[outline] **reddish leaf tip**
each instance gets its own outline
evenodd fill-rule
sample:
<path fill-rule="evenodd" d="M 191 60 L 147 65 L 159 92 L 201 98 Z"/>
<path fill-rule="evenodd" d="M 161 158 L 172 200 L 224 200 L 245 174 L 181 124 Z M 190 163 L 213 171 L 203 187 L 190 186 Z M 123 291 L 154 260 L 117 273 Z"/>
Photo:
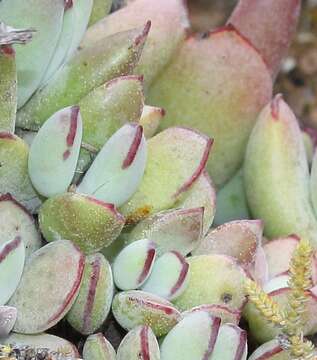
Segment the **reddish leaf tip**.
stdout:
<path fill-rule="evenodd" d="M 283 99 L 283 98 L 282 94 L 278 94 L 272 99 L 271 104 L 271 114 L 274 120 L 278 120 L 279 118 L 280 103 Z"/>
<path fill-rule="evenodd" d="M 0 132 L 0 139 L 5 139 L 16 140 L 16 138 L 12 133 L 6 132 Z"/>
<path fill-rule="evenodd" d="M 160 108 L 160 110 L 159 110 L 162 117 L 164 117 L 166 114 L 166 110 L 164 108 Z"/>
<path fill-rule="evenodd" d="M 299 242 L 301 240 L 299 236 L 296 234 L 290 234 L 288 237 L 293 239 Z"/>
<path fill-rule="evenodd" d="M 15 53 L 15 51 L 11 45 L 4 45 L 0 47 L 0 52 L 2 52 L 5 56 L 10 57 L 14 57 Z"/>
<path fill-rule="evenodd" d="M 110 210 L 116 217 L 120 222 L 125 223 L 125 219 L 123 215 L 120 213 L 118 211 L 114 204 L 108 203 L 105 202 L 90 196 L 85 196 L 85 198 L 89 201 L 105 208 L 106 209 Z"/>
<path fill-rule="evenodd" d="M 212 36 L 213 35 L 217 35 L 226 32 L 231 32 L 233 33 L 239 38 L 248 46 L 254 50 L 258 55 L 264 64 L 268 71 L 269 71 L 269 66 L 267 62 L 258 48 L 255 47 L 253 43 L 236 28 L 232 23 L 228 22 L 227 24 L 214 30 L 209 31 L 207 34 L 206 38 L 208 38 Z"/>
<path fill-rule="evenodd" d="M 136 37 L 135 41 L 135 45 L 138 46 L 142 44 L 145 40 L 150 30 L 151 26 L 151 20 L 147 21 L 142 32 L 139 36 Z"/>
<path fill-rule="evenodd" d="M 206 145 L 204 153 L 203 153 L 201 161 L 198 167 L 190 179 L 181 186 L 174 195 L 174 197 L 177 197 L 182 193 L 188 190 L 194 182 L 198 179 L 202 172 L 204 170 L 208 160 L 209 156 L 214 141 L 215 140 L 199 133 L 198 131 L 192 130 L 193 131 L 200 135 L 205 137 L 206 139 Z"/>
<path fill-rule="evenodd" d="M 66 11 L 72 7 L 73 7 L 73 0 L 64 0 L 64 10 Z"/>
<path fill-rule="evenodd" d="M 138 124 L 132 123 L 131 125 L 135 127 L 135 133 L 134 138 L 126 156 L 122 164 L 122 169 L 125 169 L 129 167 L 133 162 L 136 156 L 138 150 L 141 143 L 143 132 L 143 128 L 142 126 Z"/>

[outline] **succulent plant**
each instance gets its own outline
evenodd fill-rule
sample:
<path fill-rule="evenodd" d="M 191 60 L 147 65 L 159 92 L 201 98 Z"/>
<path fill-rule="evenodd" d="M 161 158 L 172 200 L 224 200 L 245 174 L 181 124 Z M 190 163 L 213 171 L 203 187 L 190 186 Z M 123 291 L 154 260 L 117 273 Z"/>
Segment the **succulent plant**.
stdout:
<path fill-rule="evenodd" d="M 261 320 L 248 300 L 245 284 L 251 278 L 259 282 L 270 296 L 274 290 L 282 307 L 291 293 L 291 303 L 307 298 L 308 316 L 316 310 L 317 259 L 303 273 L 295 261 L 288 264 L 299 239 L 293 233 L 316 244 L 315 214 L 317 203 L 314 187 L 317 170 L 317 158 L 314 154 L 314 136 L 306 129 L 300 129 L 291 111 L 278 95 L 271 102 L 273 82 L 296 27 L 300 8 L 300 0 L 241 0 L 225 26 L 202 35 L 190 33 L 187 7 L 183 0 L 132 0 L 108 16 L 112 3 L 107 0 L 1 0 L 0 8 L 0 233 L 0 352 L 13 356 L 71 359 L 80 357 L 76 347 L 66 339 L 45 332 L 54 330 L 58 334 L 61 326 L 81 339 L 83 359 L 154 360 L 244 360 L 248 357 L 247 333 L 238 326 L 242 313 L 249 322 L 251 335 L 261 342 L 273 339 L 276 333 Z M 259 359 L 266 353 L 286 353 L 278 341 L 261 345 L 250 358 Z M 103 334 L 111 320 L 121 327 L 115 348 Z M 315 317 L 311 316 L 302 331 L 306 334 L 317 331 Z M 294 329 L 296 318 L 285 334 L 298 337 L 300 345 L 307 344 Z M 285 237 L 267 242 L 263 233 L 268 237 Z M 293 311 L 305 312 L 300 306 Z"/>
<path fill-rule="evenodd" d="M 285 304 L 285 296 L 283 302 L 277 301 L 272 293 L 267 294 L 267 288 L 271 286 L 273 281 L 281 286 L 281 280 L 276 277 L 270 283 L 264 285 L 264 291 L 254 282 L 249 280 L 246 285 L 246 288 L 251 301 L 250 307 L 253 303 L 265 320 L 276 326 L 280 333 L 278 346 L 272 342 L 263 345 L 262 349 L 258 349 L 251 359 L 262 358 L 273 358 L 276 353 L 282 360 L 287 353 L 291 358 L 310 359 L 314 359 L 316 355 L 316 351 L 312 342 L 302 337 L 307 331 L 307 324 L 311 318 L 311 305 L 307 304 L 311 302 L 309 290 L 312 286 L 312 261 L 313 249 L 307 241 L 301 240 L 294 249 L 290 262 L 289 274 L 287 284 L 288 288 L 284 287 L 287 291 L 287 301 Z M 248 317 L 250 321 L 254 321 L 249 309 Z M 274 293 L 278 294 L 276 288 Z M 264 355 L 266 351 L 268 355 Z M 286 354 L 280 354 L 281 352 Z"/>

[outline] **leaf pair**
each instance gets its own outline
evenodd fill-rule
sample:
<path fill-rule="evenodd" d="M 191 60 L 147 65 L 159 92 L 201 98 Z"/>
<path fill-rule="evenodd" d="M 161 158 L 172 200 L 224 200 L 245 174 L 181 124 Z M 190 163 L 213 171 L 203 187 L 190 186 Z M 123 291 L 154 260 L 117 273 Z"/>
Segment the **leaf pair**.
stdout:
<path fill-rule="evenodd" d="M 79 155 L 83 129 L 81 116 L 78 107 L 68 107 L 56 113 L 42 126 L 34 140 L 30 150 L 28 167 L 31 180 L 35 188 L 41 195 L 49 197 L 66 192 L 73 179 Z M 78 188 L 78 192 L 92 196 L 97 199 L 119 206 L 129 199 L 136 190 L 142 178 L 146 162 L 146 143 L 141 126 L 134 124 L 127 124 L 115 133 L 104 146 L 101 150 L 87 173 Z"/>

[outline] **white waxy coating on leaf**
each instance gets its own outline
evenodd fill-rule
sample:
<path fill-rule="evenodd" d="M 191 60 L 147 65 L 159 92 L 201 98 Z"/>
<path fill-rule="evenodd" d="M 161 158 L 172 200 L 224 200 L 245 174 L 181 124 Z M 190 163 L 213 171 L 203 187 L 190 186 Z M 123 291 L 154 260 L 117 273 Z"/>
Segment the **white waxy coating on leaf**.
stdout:
<path fill-rule="evenodd" d="M 193 313 L 193 312 L 202 311 L 208 312 L 212 316 L 221 318 L 221 322 L 222 324 L 227 323 L 238 325 L 240 321 L 241 315 L 241 310 L 237 309 L 231 309 L 228 307 L 224 305 L 203 304 L 192 308 L 182 313 L 182 317 L 188 316 L 189 315 Z"/>
<path fill-rule="evenodd" d="M 9 335 L 13 328 L 17 317 L 17 309 L 13 307 L 7 306 L 0 306 L 0 338 L 2 338 Z"/>
<path fill-rule="evenodd" d="M 148 140 L 148 160 L 144 176 L 140 185 L 137 191 L 132 197 L 121 209 L 122 213 L 127 217 L 128 222 L 132 223 L 137 222 L 147 215 L 173 207 L 181 195 L 188 190 L 198 179 L 204 169 L 213 143 L 212 139 L 200 133 L 190 129 L 181 127 L 171 127 L 161 132 L 152 138 Z"/>
<path fill-rule="evenodd" d="M 74 12 L 74 16 L 75 20 L 74 23 L 75 29 L 73 37 L 69 48 L 66 56 L 65 63 L 73 56 L 79 46 L 87 28 L 90 16 L 93 6 L 94 0 L 77 0 L 73 2 Z"/>
<path fill-rule="evenodd" d="M 64 10 L 63 22 L 61 32 L 53 55 L 41 81 L 41 87 L 47 83 L 54 74 L 65 61 L 66 55 L 70 46 L 74 35 L 76 23 L 74 13 L 74 6 L 77 6 L 78 1 L 74 1 L 76 2 L 72 2 L 72 6 Z"/>
<path fill-rule="evenodd" d="M 0 244 L 6 239 L 15 237 L 19 235 L 22 237 L 25 248 L 25 253 L 26 259 L 35 251 L 41 247 L 42 243 L 41 237 L 39 232 L 35 224 L 34 218 L 32 216 L 25 208 L 12 197 L 8 194 L 3 194 L 5 195 L 0 196 L 0 216 L 1 220 L 0 225 L 0 231 L 1 235 Z"/>
<path fill-rule="evenodd" d="M 139 325 L 147 325 L 151 327 L 156 336 L 162 336 L 168 333 L 177 323 L 181 319 L 181 314 L 173 304 L 158 296 L 138 290 L 119 292 L 114 298 L 112 305 L 112 312 L 117 322 L 126 330 L 130 330 Z"/>
<path fill-rule="evenodd" d="M 82 122 L 78 107 L 68 107 L 57 112 L 45 122 L 32 142 L 29 155 L 28 169 L 32 183 L 38 192 L 44 196 L 49 197 L 66 192 L 73 178 L 78 160 L 82 136 Z"/>
<path fill-rule="evenodd" d="M 149 277 L 145 283 L 142 287 L 143 291 L 149 292 L 167 299 L 168 300 L 172 300 L 178 297 L 185 289 L 187 284 L 188 276 L 188 268 L 189 266 L 184 257 L 180 253 L 174 252 L 167 252 L 155 261 L 152 271 Z"/>
<path fill-rule="evenodd" d="M 203 230 L 202 232 L 204 236 L 209 230 L 213 222 L 216 210 L 216 190 L 211 179 L 206 170 L 205 169 L 198 179 L 188 191 L 184 193 L 175 205 L 175 207 L 180 207 L 186 209 L 194 208 L 203 207 Z"/>
<path fill-rule="evenodd" d="M 83 352 L 83 360 L 116 360 L 116 354 L 114 349 L 110 342 L 101 334 L 103 333 L 94 334 L 89 336 L 86 341 L 84 345 Z"/>
<path fill-rule="evenodd" d="M 288 236 L 290 237 L 280 238 L 270 241 L 264 245 L 263 244 L 263 249 L 268 269 L 268 277 L 272 278 L 278 275 L 285 273 L 289 270 L 291 258 L 294 251 L 298 245 L 300 239 L 295 236 Z M 263 261 L 261 259 L 255 258 L 255 263 Z M 283 256 L 280 255 L 283 254 Z"/>
<path fill-rule="evenodd" d="M 265 224 L 264 234 L 270 238 L 285 236 L 295 234 L 310 241 L 313 247 L 317 248 L 317 222 L 310 199 L 309 172 L 305 149 L 297 119 L 292 111 L 279 94 L 261 112 L 249 139 L 244 164 L 244 181 L 248 202 L 253 216 L 263 220 Z"/>
<path fill-rule="evenodd" d="M 278 340 L 275 339 L 265 343 L 259 347 L 253 352 L 249 358 L 249 360 L 289 360 L 289 354 L 281 348 Z"/>
<path fill-rule="evenodd" d="M 41 231 L 47 241 L 53 241 L 63 239 L 71 240 L 75 244 L 86 254 L 93 254 L 105 247 L 109 246 L 119 235 L 124 225 L 124 219 L 112 204 L 105 203 L 94 198 L 72 192 L 68 192 L 46 200 L 39 212 L 39 223 Z"/>
<path fill-rule="evenodd" d="M 0 132 L 0 156 L 1 160 L 0 175 L 0 193 L 4 194 L 9 193 L 18 201 L 24 205 L 29 211 L 34 212 L 41 203 L 35 192 L 28 174 L 28 163 L 29 147 L 24 141 L 15 135 L 5 132 Z"/>
<path fill-rule="evenodd" d="M 128 200 L 132 196 L 139 186 L 142 179 L 145 168 L 147 155 L 146 142 L 143 132 L 142 127 L 135 124 L 127 124 L 122 127 L 111 137 L 100 151 L 90 168 L 84 177 L 77 190 L 81 193 L 91 195 L 100 200 L 120 206 Z"/>
<path fill-rule="evenodd" d="M 200 311 L 187 316 L 173 328 L 165 338 L 161 346 L 161 360 L 190 360 L 197 359 L 210 360 L 217 337 L 220 325 L 220 319 L 212 316 L 206 312 Z"/>
<path fill-rule="evenodd" d="M 46 245 L 34 253 L 26 264 L 19 286 L 10 300 L 9 305 L 17 308 L 18 312 L 17 321 L 14 328 L 15 332 L 32 334 L 41 332 L 53 326 L 63 318 L 74 302 L 78 293 L 83 272 L 84 264 L 83 254 L 69 241 L 65 240 L 60 240 Z"/>
<path fill-rule="evenodd" d="M 124 290 L 131 290 L 139 288 L 147 280 L 151 273 L 156 255 L 155 244 L 149 240 L 144 239 L 134 242 L 123 249 L 116 258 L 113 265 L 113 274 L 115 283 L 118 288 Z"/>
<path fill-rule="evenodd" d="M 98 253 L 92 255 L 86 256 L 83 276 L 78 295 L 72 307 L 66 317 L 70 325 L 78 332 L 84 335 L 88 335 L 94 333 L 105 321 L 110 311 L 114 290 L 113 278 L 110 265 L 103 255 Z"/>
<path fill-rule="evenodd" d="M 209 360 L 246 360 L 247 356 L 247 336 L 246 332 L 242 330 L 237 326 L 230 324 L 225 324 L 220 327 L 217 339 L 213 353 Z"/>
<path fill-rule="evenodd" d="M 129 332 L 123 339 L 118 349 L 117 354 L 117 360 L 141 360 L 160 360 L 160 351 L 158 343 L 156 338 L 153 332 L 150 327 L 146 326 L 139 326 Z"/>
<path fill-rule="evenodd" d="M 16 53 L 18 84 L 18 107 L 24 105 L 38 87 L 53 55 L 62 29 L 62 25 L 64 9 L 64 0 L 5 0 L 0 2 L 0 6 L 1 20 L 17 28 L 33 28 L 37 31 L 31 42 L 26 45 L 16 45 Z"/>
<path fill-rule="evenodd" d="M 13 294 L 17 288 L 19 284 L 23 272 L 25 257 L 25 247 L 22 238 L 17 236 L 9 240 L 8 240 L 0 245 L 0 305 L 6 304 Z"/>
<path fill-rule="evenodd" d="M 263 223 L 259 220 L 238 220 L 229 222 L 219 226 L 215 229 L 211 230 L 194 251 L 193 255 L 221 254 L 236 258 L 241 264 L 250 264 L 253 262 L 257 248 L 261 244 L 263 228 Z"/>
<path fill-rule="evenodd" d="M 175 306 L 183 310 L 187 310 L 195 306 L 206 304 L 225 305 L 230 309 L 234 310 L 242 308 L 245 303 L 246 298 L 246 294 L 244 290 L 244 285 L 246 274 L 242 267 L 233 258 L 223 255 L 210 254 L 212 255 L 202 255 L 190 257 L 186 260 L 189 264 L 189 283 L 185 290 L 174 302 Z"/>
<path fill-rule="evenodd" d="M 157 251 L 159 255 L 172 250 L 176 250 L 185 256 L 198 246 L 201 238 L 203 223 L 203 208 L 188 208 L 183 209 L 174 209 L 160 212 L 148 217 L 137 224 L 128 236 L 128 242 L 130 242 L 145 238 L 154 241 L 157 246 Z"/>

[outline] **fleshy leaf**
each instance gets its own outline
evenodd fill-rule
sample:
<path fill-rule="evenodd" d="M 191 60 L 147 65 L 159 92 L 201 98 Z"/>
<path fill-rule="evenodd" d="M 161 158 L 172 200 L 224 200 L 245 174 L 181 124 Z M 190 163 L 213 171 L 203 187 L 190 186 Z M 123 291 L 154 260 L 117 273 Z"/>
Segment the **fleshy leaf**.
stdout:
<path fill-rule="evenodd" d="M 295 236 L 288 236 L 290 237 L 276 239 L 267 243 L 263 245 L 263 249 L 268 268 L 268 273 L 269 279 L 287 273 L 289 269 L 290 265 L 290 261 L 293 253 L 297 246 L 298 246 L 299 238 Z M 257 265 L 258 260 L 256 256 L 255 261 Z M 280 255 L 283 254 L 283 256 Z"/>
<path fill-rule="evenodd" d="M 7 337 L 13 328 L 16 321 L 17 315 L 17 309 L 13 307 L 7 306 L 0 306 L 0 338 Z"/>
<path fill-rule="evenodd" d="M 213 222 L 216 209 L 216 191 L 211 179 L 206 170 L 204 170 L 201 175 L 198 179 L 189 190 L 182 195 L 175 205 L 175 207 L 180 207 L 186 209 L 202 207 L 203 209 L 203 235 L 205 235 L 209 230 Z"/>
<path fill-rule="evenodd" d="M 117 360 L 127 360 L 125 359 L 133 360 L 140 360 L 138 359 L 147 360 L 160 360 L 160 351 L 158 343 L 156 338 L 153 332 L 150 327 L 146 326 L 139 326 L 128 333 L 123 339 L 118 349 L 117 354 Z"/>
<path fill-rule="evenodd" d="M 22 274 L 24 266 L 25 258 L 25 247 L 22 239 L 19 235 L 9 240 L 3 242 L 3 239 L 0 245 L 0 305 L 5 305 L 17 288 L 19 284 Z"/>
<path fill-rule="evenodd" d="M 310 241 L 313 246 L 317 248 L 317 222 L 310 201 L 309 176 L 308 165 L 305 150 L 297 120 L 289 107 L 280 96 L 276 96 L 273 101 L 263 109 L 249 139 L 244 166 L 244 181 L 249 206 L 253 216 L 263 220 L 265 225 L 264 234 L 270 238 L 287 236 L 291 234 L 295 234 Z"/>
<path fill-rule="evenodd" d="M 287 52 L 291 41 L 295 33 L 298 20 L 300 14 L 301 0 L 259 0 L 255 1 L 251 0 L 240 0 L 233 13 L 227 23 L 233 24 L 260 52 L 267 63 L 273 77 L 275 77 L 281 65 L 282 60 Z"/>
<path fill-rule="evenodd" d="M 0 132 L 0 160 L 1 164 L 0 171 L 0 193 L 4 194 L 9 193 L 18 201 L 24 205 L 29 211 L 34 212 L 36 208 L 38 208 L 41 203 L 34 190 L 28 174 L 28 161 L 29 149 L 27 144 L 22 140 L 13 134 L 5 132 Z"/>
<path fill-rule="evenodd" d="M 131 73 L 140 56 L 148 33 L 150 29 L 150 21 L 144 27 L 116 34 L 106 39 L 103 39 L 96 43 L 90 46 L 82 46 L 71 60 L 55 74 L 48 84 L 35 94 L 32 98 L 17 114 L 17 125 L 23 128 L 36 130 L 53 114 L 61 108 L 77 104 L 85 96 L 95 88 L 116 77 Z"/>
<path fill-rule="evenodd" d="M 51 58 L 47 68 L 41 80 L 40 87 L 46 84 L 49 80 L 63 64 L 74 34 L 75 29 L 74 4 L 81 2 L 79 1 L 75 2 L 71 1 L 71 6 L 67 7 L 65 4 L 65 9 L 63 19 L 61 31 L 53 54 Z"/>
<path fill-rule="evenodd" d="M 232 324 L 223 324 L 219 330 L 218 335 L 214 349 L 212 355 L 211 360 L 247 360 L 247 335 L 246 331 L 242 330 L 237 326 Z"/>
<path fill-rule="evenodd" d="M 214 317 L 206 312 L 200 311 L 187 316 L 173 328 L 165 338 L 161 346 L 161 360 L 181 360 L 204 359 L 212 359 L 212 356 L 215 346 L 220 328 L 221 318 Z M 221 360 L 217 358 L 214 360 Z"/>
<path fill-rule="evenodd" d="M 218 254 L 224 254 L 236 258 L 242 265 L 250 265 L 254 260 L 257 248 L 261 244 L 263 228 L 263 223 L 259 220 L 237 220 L 222 225 L 210 231 L 193 252 L 195 255 Z"/>
<path fill-rule="evenodd" d="M 151 138 L 156 132 L 159 126 L 162 119 L 165 115 L 165 110 L 161 108 L 145 105 L 140 119 L 139 124 L 143 127 L 146 138 Z"/>
<path fill-rule="evenodd" d="M 176 209 L 160 212 L 151 216 L 150 216 L 139 223 L 134 227 L 130 234 L 127 235 L 127 240 L 129 243 L 141 239 L 148 239 L 154 242 L 157 246 L 157 250 L 158 254 L 162 254 L 171 250 L 176 250 L 185 256 L 190 253 L 193 249 L 197 247 L 201 239 L 202 233 L 203 208 L 194 208 L 192 209 Z"/>
<path fill-rule="evenodd" d="M 76 0 L 76 3 L 73 2 L 74 12 L 75 29 L 70 46 L 68 50 L 65 62 L 66 64 L 76 53 L 76 52 L 80 45 L 80 43 L 83 38 L 85 33 L 88 26 L 90 16 L 92 12 L 93 4 L 95 0 Z"/>
<path fill-rule="evenodd" d="M 51 241 L 62 239 L 68 239 L 74 242 L 78 246 L 87 254 L 94 253 L 109 245 L 119 236 L 124 224 L 124 218 L 118 213 L 113 205 L 80 194 L 70 193 L 67 193 L 48 199 L 42 206 L 39 211 L 39 222 L 40 228 L 46 240 Z"/>
<path fill-rule="evenodd" d="M 78 47 L 86 29 L 88 24 L 89 16 L 92 10 L 93 0 L 77 0 L 75 1 L 70 1 L 71 5 L 65 8 L 61 33 L 52 58 L 41 82 L 41 87 L 46 84 L 59 68 L 68 61 Z"/>
<path fill-rule="evenodd" d="M 25 248 L 25 257 L 27 258 L 35 251 L 39 249 L 42 245 L 42 241 L 33 217 L 23 205 L 19 203 L 9 194 L 5 194 L 0 196 L 0 219 L 1 217 L 0 230 L 2 239 L 8 239 L 15 238 L 17 235 L 22 237 Z"/>
<path fill-rule="evenodd" d="M 187 286 L 189 265 L 181 254 L 175 251 L 171 251 L 164 254 L 155 261 L 153 268 L 149 277 L 142 287 L 142 290 L 162 297 L 168 300 L 173 300 L 182 294 Z"/>
<path fill-rule="evenodd" d="M 11 46 L 0 46 L 0 65 L 1 71 L 0 94 L 0 130 L 3 131 L 14 132 L 15 124 L 15 120 L 17 105 L 17 77 L 16 70 L 15 53 Z"/>
<path fill-rule="evenodd" d="M 89 28 L 82 43 L 84 45 L 92 44 L 120 31 L 125 31 L 135 27 L 141 26 L 150 19 L 152 23 L 151 31 L 139 64 L 136 69 L 136 74 L 144 74 L 147 86 L 165 66 L 186 37 L 186 29 L 189 27 L 186 8 L 182 0 L 145 0 L 136 0 L 124 8 L 108 16 L 93 26 Z"/>
<path fill-rule="evenodd" d="M 83 359 L 86 360 L 116 360 L 116 354 L 111 344 L 102 334 L 103 333 L 97 333 L 99 334 L 90 335 L 87 339 L 84 345 L 83 352 Z"/>
<path fill-rule="evenodd" d="M 0 6 L 1 20 L 17 28 L 32 28 L 36 29 L 36 33 L 30 43 L 26 45 L 18 45 L 15 47 L 16 51 L 16 61 L 18 81 L 18 107 L 24 105 L 38 87 L 53 55 L 59 38 L 61 34 L 64 10 L 64 0 L 5 0 L 0 2 Z"/>
<path fill-rule="evenodd" d="M 126 215 L 128 223 L 134 223 L 149 215 L 172 207 L 176 202 L 180 195 L 189 189 L 199 177 L 203 171 L 206 164 L 213 141 L 202 134 L 190 129 L 179 127 L 174 127 L 165 130 L 147 141 L 148 154 L 147 164 L 144 176 L 138 190 L 133 196 L 120 210 Z"/>
<path fill-rule="evenodd" d="M 289 360 L 289 355 L 287 352 L 283 350 L 278 341 L 279 340 L 272 340 L 266 343 L 265 343 L 259 347 L 253 352 L 249 358 L 249 360 Z"/>
<path fill-rule="evenodd" d="M 219 225 L 235 220 L 245 219 L 249 219 L 250 215 L 247 203 L 243 180 L 243 171 L 241 168 L 232 178 L 229 182 L 224 185 L 224 187 L 219 190 L 217 194 L 217 201 L 216 212 L 214 221 L 214 225 Z"/>
<path fill-rule="evenodd" d="M 266 65 L 256 50 L 231 27 L 227 27 L 218 30 L 201 39 L 189 37 L 169 65 L 158 76 L 150 89 L 146 101 L 153 105 L 163 107 L 166 111 L 166 117 L 162 123 L 161 128 L 169 127 L 177 124 L 192 127 L 215 139 L 215 148 L 208 164 L 208 170 L 216 186 L 220 186 L 230 179 L 238 169 L 242 162 L 248 138 L 253 127 L 258 113 L 271 97 L 272 93 L 272 80 Z M 249 89 L 254 89 L 251 97 Z"/>
<path fill-rule="evenodd" d="M 151 327 L 156 336 L 162 336 L 168 333 L 176 324 L 180 319 L 181 316 L 178 310 L 169 302 L 162 298 L 146 292 L 136 290 L 132 291 L 127 291 L 118 293 L 113 300 L 112 309 L 113 314 L 117 322 L 126 330 L 130 330 L 139 325 L 147 325 Z"/>
<path fill-rule="evenodd" d="M 93 0 L 93 6 L 89 21 L 89 26 L 91 26 L 103 18 L 110 12 L 112 3 L 112 0 Z"/>
<path fill-rule="evenodd" d="M 82 122 L 80 113 L 78 107 L 73 106 L 61 110 L 56 113 L 44 123 L 35 137 L 30 148 L 28 163 L 28 171 L 33 185 L 38 192 L 44 196 L 49 197 L 66 192 L 74 176 L 80 149 L 82 136 Z"/>
<path fill-rule="evenodd" d="M 82 277 L 84 266 L 84 256 L 70 241 L 62 240 L 47 245 L 36 251 L 26 264 L 21 280 L 17 289 L 13 296 L 9 301 L 9 305 L 17 308 L 18 314 L 17 321 L 13 331 L 25 334 L 32 334 L 39 333 L 53 326 L 64 317 L 74 302 L 78 293 Z"/>
<path fill-rule="evenodd" d="M 36 335 L 26 335 L 22 334 L 12 333 L 8 337 L 1 339 L 1 343 L 6 345 L 15 344 L 20 347 L 27 346 L 36 349 L 47 349 L 51 352 L 57 352 L 63 349 L 67 352 L 67 355 L 71 357 L 78 358 L 79 354 L 76 348 L 73 344 L 66 340 L 62 338 L 49 334 L 44 333 Z"/>
<path fill-rule="evenodd" d="M 82 281 L 78 295 L 72 307 L 67 315 L 67 320 L 75 330 L 85 335 L 94 333 L 105 321 L 110 311 L 114 290 L 112 273 L 110 265 L 102 254 L 97 253 L 92 255 L 86 256 L 85 265 Z"/>
<path fill-rule="evenodd" d="M 310 189 L 311 199 L 313 206 L 314 211 L 317 217 L 317 151 L 315 151 L 313 158 L 311 170 L 310 181 Z"/>
<path fill-rule="evenodd" d="M 79 105 L 84 124 L 83 135 L 83 142 L 93 146 L 99 151 L 108 139 L 127 122 L 137 122 L 141 116 L 144 100 L 142 78 L 133 75 L 116 78 L 92 90 L 87 96 L 80 100 Z"/>
<path fill-rule="evenodd" d="M 116 132 L 107 142 L 100 151 L 78 187 L 77 191 L 84 194 L 91 195 L 100 200 L 119 206 L 128 201 L 138 188 L 143 176 L 146 164 L 147 150 L 146 141 L 144 136 L 142 126 L 132 123 L 125 125 Z"/>
<path fill-rule="evenodd" d="M 221 318 L 221 322 L 222 324 L 227 323 L 238 325 L 240 321 L 241 315 L 241 310 L 236 309 L 236 310 L 231 309 L 224 305 L 220 305 L 204 304 L 192 308 L 182 313 L 182 317 L 188 316 L 189 315 L 195 312 L 202 311 L 206 312 L 215 317 L 217 317 Z"/>
<path fill-rule="evenodd" d="M 80 156 L 77 167 L 75 179 L 81 178 L 82 173 L 86 171 L 96 155 L 87 148 L 87 144 L 93 146 L 94 150 L 98 151 L 115 132 L 127 122 L 137 122 L 140 118 L 144 102 L 143 85 L 142 78 L 134 75 L 117 77 L 91 91 L 87 96 L 80 100 L 79 105 L 83 121 L 83 141 L 85 148 L 81 148 Z"/>
<path fill-rule="evenodd" d="M 312 166 L 313 158 L 316 147 L 317 133 L 315 129 L 305 127 L 301 129 L 301 132 L 305 148 L 307 160 L 310 168 Z"/>
<path fill-rule="evenodd" d="M 141 287 L 150 275 L 153 267 L 156 256 L 155 244 L 149 240 L 145 239 L 134 242 L 123 249 L 116 258 L 113 264 L 113 268 L 114 280 L 117 287 L 122 290 L 132 290 Z"/>
<path fill-rule="evenodd" d="M 180 309 L 184 311 L 196 306 L 205 304 L 226 305 L 229 309 L 236 310 L 241 308 L 245 305 L 246 296 L 244 289 L 244 283 L 246 275 L 244 271 L 233 258 L 226 256 L 225 255 L 203 255 L 190 257 L 186 260 L 189 264 L 189 282 L 187 287 L 183 294 L 175 300 L 174 304 Z"/>

